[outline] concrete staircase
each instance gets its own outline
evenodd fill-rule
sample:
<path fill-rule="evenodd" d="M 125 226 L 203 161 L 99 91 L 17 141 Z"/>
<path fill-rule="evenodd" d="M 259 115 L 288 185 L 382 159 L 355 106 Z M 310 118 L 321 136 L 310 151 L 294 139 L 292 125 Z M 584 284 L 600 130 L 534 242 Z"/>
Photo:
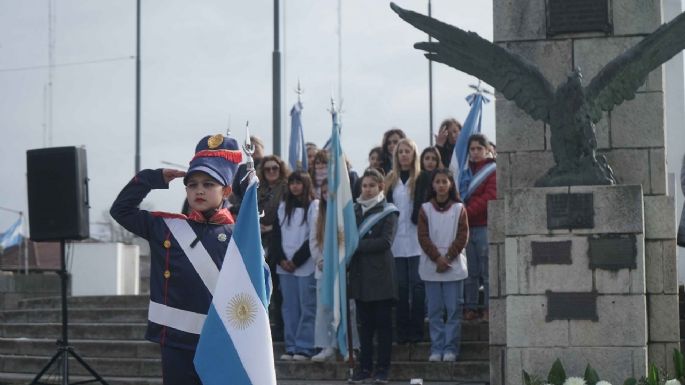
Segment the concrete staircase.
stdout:
<path fill-rule="evenodd" d="M 141 385 L 161 384 L 161 372 L 158 346 L 143 340 L 146 324 L 148 296 L 110 296 L 106 297 L 69 297 L 69 336 L 71 345 L 91 366 L 111 384 Z M 17 309 L 0 311 L 0 384 L 27 384 L 43 367 L 56 350 L 55 340 L 61 336 L 61 318 L 59 297 L 21 300 Z M 428 363 L 429 342 L 409 345 L 394 345 L 391 378 L 400 383 L 408 383 L 409 378 L 423 378 L 426 383 L 486 383 L 489 379 L 488 324 L 481 322 L 465 322 L 463 326 L 462 354 L 459 361 L 452 363 Z M 320 363 L 310 362 L 292 362 L 276 361 L 276 369 L 279 383 L 287 384 L 308 383 L 337 383 L 347 378 L 347 364 L 341 361 Z M 84 370 L 75 362 L 70 366 L 72 381 L 86 379 Z M 274 352 L 277 359 L 283 352 L 283 342 L 274 342 Z"/>

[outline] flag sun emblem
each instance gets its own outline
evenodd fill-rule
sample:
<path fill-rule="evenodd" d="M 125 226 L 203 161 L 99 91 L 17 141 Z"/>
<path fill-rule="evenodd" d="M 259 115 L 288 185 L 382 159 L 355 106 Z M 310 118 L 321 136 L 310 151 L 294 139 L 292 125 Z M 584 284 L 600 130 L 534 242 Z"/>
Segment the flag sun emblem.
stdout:
<path fill-rule="evenodd" d="M 257 310 L 257 305 L 252 297 L 245 293 L 240 293 L 231 298 L 227 305 L 226 312 L 228 320 L 232 327 L 241 330 L 248 328 L 255 321 Z"/>

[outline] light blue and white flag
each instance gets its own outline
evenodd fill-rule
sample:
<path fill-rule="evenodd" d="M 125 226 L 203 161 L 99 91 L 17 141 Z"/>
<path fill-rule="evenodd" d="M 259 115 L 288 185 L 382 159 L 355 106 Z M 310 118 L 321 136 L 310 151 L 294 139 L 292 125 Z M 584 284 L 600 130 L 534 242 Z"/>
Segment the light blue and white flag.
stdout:
<path fill-rule="evenodd" d="M 4 232 L 0 234 L 0 252 L 8 248 L 18 245 L 22 242 L 23 238 L 22 233 L 21 235 L 22 227 L 23 217 L 20 216 L 18 220 L 13 224 Z"/>
<path fill-rule="evenodd" d="M 308 161 L 303 132 L 303 128 L 301 120 L 301 112 L 303 108 L 302 104 L 299 100 L 292 108 L 290 112 L 291 118 L 291 125 L 289 149 L 289 164 L 292 170 L 308 170 Z"/>
<path fill-rule="evenodd" d="M 343 356 L 347 355 L 347 265 L 358 244 L 359 239 L 347 166 L 340 143 L 339 130 L 339 123 L 336 113 L 333 113 L 333 122 L 332 135 L 330 141 L 330 158 L 328 166 L 328 184 L 329 188 L 326 215 L 323 253 L 324 257 L 322 304 L 333 311 L 333 327 L 337 332 L 339 350 Z"/>
<path fill-rule="evenodd" d="M 219 276 L 211 305 L 201 333 L 194 360 L 195 368 L 204 385 L 246 384 L 259 385 L 276 385 L 276 380 L 272 342 L 267 308 L 270 292 L 269 271 L 265 262 L 261 242 L 257 203 L 257 178 L 253 177 L 244 196 L 232 237 L 229 243 Z"/>
<path fill-rule="evenodd" d="M 479 93 L 470 94 L 466 99 L 471 107 L 456 142 L 449 167 L 452 172 L 462 199 L 465 199 L 464 195 L 469 185 L 470 180 L 468 140 L 471 135 L 481 132 L 482 108 L 483 104 L 490 102 Z"/>

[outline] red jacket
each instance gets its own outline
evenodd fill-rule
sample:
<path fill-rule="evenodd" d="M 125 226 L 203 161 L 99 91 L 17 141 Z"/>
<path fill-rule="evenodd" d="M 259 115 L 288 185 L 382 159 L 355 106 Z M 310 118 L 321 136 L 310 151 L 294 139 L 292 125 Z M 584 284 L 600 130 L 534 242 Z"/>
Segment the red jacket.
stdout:
<path fill-rule="evenodd" d="M 487 201 L 496 199 L 496 193 L 497 189 L 496 184 L 496 170 L 473 192 L 466 203 L 469 226 L 471 227 L 478 226 L 487 226 Z M 479 170 L 488 163 L 495 162 L 495 159 L 488 158 L 478 163 L 470 162 L 470 169 L 474 175 Z"/>

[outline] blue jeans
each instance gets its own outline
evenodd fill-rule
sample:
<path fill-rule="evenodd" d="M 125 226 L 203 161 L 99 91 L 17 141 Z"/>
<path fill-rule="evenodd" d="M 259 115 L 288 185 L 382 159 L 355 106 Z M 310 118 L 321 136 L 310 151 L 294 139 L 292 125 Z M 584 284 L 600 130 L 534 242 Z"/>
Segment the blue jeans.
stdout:
<path fill-rule="evenodd" d="M 463 296 L 464 280 L 458 281 L 449 281 L 443 282 L 425 281 L 426 298 L 428 307 L 429 327 L 431 342 L 431 354 L 437 354 L 453 353 L 458 357 L 460 352 L 461 330 L 461 317 L 463 301 Z"/>
<path fill-rule="evenodd" d="M 489 292 L 488 241 L 487 226 L 478 226 L 469 228 L 469 238 L 466 249 L 468 276 L 464 284 L 465 308 L 475 310 L 479 307 L 479 287 L 483 284 L 484 290 L 484 301 L 483 308 L 487 309 L 489 304 Z"/>
<path fill-rule="evenodd" d="M 314 352 L 314 334 L 316 307 L 316 282 L 313 272 L 310 276 L 300 277 L 289 274 L 279 274 L 281 288 L 283 299 L 282 312 L 284 323 L 284 331 L 285 351 L 290 354 L 300 354 L 312 356 Z"/>
<path fill-rule="evenodd" d="M 395 258 L 396 273 L 398 288 L 398 299 L 396 311 L 397 337 L 397 342 L 418 342 L 422 340 L 423 336 L 425 309 L 425 291 L 424 282 L 421 280 L 418 272 L 419 256 L 401 257 Z"/>

